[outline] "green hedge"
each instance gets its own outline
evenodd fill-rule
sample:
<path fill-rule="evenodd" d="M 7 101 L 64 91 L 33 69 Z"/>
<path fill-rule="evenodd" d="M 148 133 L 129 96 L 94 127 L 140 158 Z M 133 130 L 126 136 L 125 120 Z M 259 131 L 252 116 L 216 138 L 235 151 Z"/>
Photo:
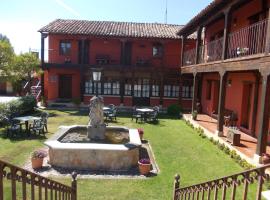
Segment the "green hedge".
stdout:
<path fill-rule="evenodd" d="M 10 118 L 10 117 L 22 115 L 33 112 L 37 104 L 35 97 L 31 96 L 23 96 L 25 97 L 21 97 L 18 99 L 14 100 L 7 103 L 0 103 L 0 123 L 2 122 L 4 117 L 6 117 Z"/>
<path fill-rule="evenodd" d="M 176 104 L 171 104 L 173 105 L 169 105 L 167 109 L 167 114 L 173 116 L 179 116 L 181 111 L 181 107 L 180 106 Z"/>

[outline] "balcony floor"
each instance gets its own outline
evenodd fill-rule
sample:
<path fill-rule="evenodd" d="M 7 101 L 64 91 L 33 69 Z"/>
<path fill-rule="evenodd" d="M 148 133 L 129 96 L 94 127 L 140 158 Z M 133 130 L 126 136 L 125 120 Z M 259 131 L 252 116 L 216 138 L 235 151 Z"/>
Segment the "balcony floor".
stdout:
<path fill-rule="evenodd" d="M 239 146 L 231 146 L 246 156 L 249 160 L 253 160 L 254 156 L 255 152 L 256 154 L 257 139 L 246 134 L 246 133 L 239 131 L 241 134 L 241 141 L 240 139 L 241 145 Z M 203 114 L 198 114 L 197 119 L 196 121 L 192 120 L 191 118 L 192 118 L 191 114 L 186 114 L 185 113 L 184 118 L 189 120 L 190 121 L 194 124 L 196 124 L 196 123 L 203 128 L 207 130 L 208 130 L 209 133 L 213 135 L 213 137 L 216 136 L 217 124 L 217 120 L 213 118 L 212 119 L 209 115 Z M 224 136 L 220 137 L 217 138 L 221 139 L 224 142 L 228 144 L 230 144 L 226 139 L 228 128 L 224 126 Z M 270 154 L 270 146 L 267 146 L 267 153 Z"/>

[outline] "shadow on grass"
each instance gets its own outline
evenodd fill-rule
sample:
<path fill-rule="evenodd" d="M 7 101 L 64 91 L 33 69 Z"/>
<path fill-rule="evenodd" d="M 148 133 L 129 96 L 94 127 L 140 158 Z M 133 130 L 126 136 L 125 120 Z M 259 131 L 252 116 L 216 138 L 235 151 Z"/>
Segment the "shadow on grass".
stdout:
<path fill-rule="evenodd" d="M 47 135 L 43 135 L 31 134 L 28 136 L 26 133 L 16 134 L 12 136 L 11 135 L 7 135 L 6 131 L 5 130 L 1 130 L 0 133 L 0 138 L 4 140 L 9 140 L 11 142 L 17 142 L 27 140 L 38 140 L 42 141 L 48 139 L 46 136 Z"/>

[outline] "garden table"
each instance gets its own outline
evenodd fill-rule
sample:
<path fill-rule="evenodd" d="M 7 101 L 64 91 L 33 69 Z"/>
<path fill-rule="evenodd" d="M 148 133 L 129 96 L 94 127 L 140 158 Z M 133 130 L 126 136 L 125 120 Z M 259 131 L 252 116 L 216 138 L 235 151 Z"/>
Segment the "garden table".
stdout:
<path fill-rule="evenodd" d="M 16 117 L 12 119 L 15 120 L 19 121 L 23 123 L 25 123 L 25 130 L 29 137 L 29 121 L 40 120 L 41 120 L 41 117 L 29 116 L 24 116 L 20 117 Z"/>
<path fill-rule="evenodd" d="M 138 111 L 136 112 L 142 113 L 144 117 L 143 116 L 145 122 L 146 121 L 147 121 L 148 114 L 154 112 L 154 110 L 149 108 L 139 108 L 135 110 Z"/>

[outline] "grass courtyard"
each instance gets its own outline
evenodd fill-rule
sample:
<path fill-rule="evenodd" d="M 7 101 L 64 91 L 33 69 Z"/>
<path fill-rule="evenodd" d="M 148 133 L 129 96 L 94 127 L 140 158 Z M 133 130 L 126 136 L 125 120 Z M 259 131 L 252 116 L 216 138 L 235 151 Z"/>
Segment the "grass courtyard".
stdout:
<path fill-rule="evenodd" d="M 207 139 L 203 139 L 196 134 L 194 130 L 187 126 L 184 121 L 177 119 L 160 119 L 158 124 L 137 124 L 131 121 L 130 117 L 119 117 L 117 125 L 135 128 L 143 128 L 145 132 L 144 136 L 151 144 L 156 160 L 161 172 L 158 176 L 143 180 L 135 180 L 113 179 L 106 180 L 102 179 L 86 179 L 78 180 L 78 200 L 84 200 L 93 199 L 97 200 L 101 199 L 112 200 L 132 200 L 145 199 L 162 200 L 171 199 L 173 183 L 173 177 L 178 172 L 181 176 L 181 186 L 186 186 L 237 172 L 243 171 L 243 169 L 215 146 Z M 22 166 L 30 155 L 33 150 L 43 146 L 43 142 L 47 139 L 43 137 L 10 139 L 6 137 L 3 129 L 0 129 L 0 159 Z M 51 117 L 49 119 L 48 123 L 49 133 L 45 136 L 48 138 L 55 132 L 60 125 L 87 124 L 89 114 L 75 111 L 62 111 L 50 110 Z M 71 179 L 63 179 L 58 181 L 70 184 Z"/>

